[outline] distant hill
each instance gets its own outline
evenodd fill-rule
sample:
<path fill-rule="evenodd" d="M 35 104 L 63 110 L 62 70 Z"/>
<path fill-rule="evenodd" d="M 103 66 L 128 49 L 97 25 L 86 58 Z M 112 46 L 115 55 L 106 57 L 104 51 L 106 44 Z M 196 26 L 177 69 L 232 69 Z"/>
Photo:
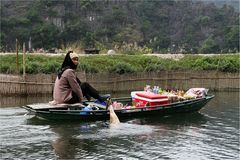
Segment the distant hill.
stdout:
<path fill-rule="evenodd" d="M 1 0 L 0 7 L 1 14 L 0 47 L 0 51 L 14 51 L 15 47 L 16 37 L 19 41 L 21 47 L 23 43 L 28 44 L 27 49 L 38 49 L 42 48 L 48 50 L 55 48 L 59 48 L 63 49 L 77 47 L 82 49 L 87 48 L 96 48 L 102 50 L 114 49 L 125 50 L 130 54 L 140 51 L 150 51 L 162 53 L 218 53 L 239 52 L 239 10 L 233 9 L 239 6 L 239 1 L 233 0 L 201 0 L 156 0 L 152 1 L 144 0 L 131 1 L 123 0 L 58 0 L 23 0 L 19 1 Z"/>
<path fill-rule="evenodd" d="M 238 12 L 240 11 L 239 8 L 240 3 L 239 0 L 191 0 L 194 1 L 201 1 L 207 4 L 209 4 L 214 3 L 216 6 L 220 7 L 224 7 L 222 6 L 227 5 L 231 6 Z"/>

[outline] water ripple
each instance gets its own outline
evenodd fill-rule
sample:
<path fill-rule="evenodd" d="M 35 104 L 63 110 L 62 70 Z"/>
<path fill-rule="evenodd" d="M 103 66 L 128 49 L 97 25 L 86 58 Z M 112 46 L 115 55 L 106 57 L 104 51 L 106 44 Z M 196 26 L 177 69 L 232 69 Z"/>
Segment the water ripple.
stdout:
<path fill-rule="evenodd" d="M 200 113 L 175 115 L 164 117 L 155 117 L 135 119 L 123 122 L 118 127 L 112 128 L 109 126 L 109 122 L 94 122 L 90 123 L 72 122 L 65 123 L 61 121 L 54 123 L 47 121 L 42 121 L 31 116 L 24 116 L 24 110 L 18 107 L 1 108 L 0 117 L 0 139 L 1 147 L 0 151 L 1 159 L 89 159 L 93 160 L 104 159 L 127 159 L 136 160 L 141 159 L 146 160 L 151 159 L 155 160 L 164 159 L 183 160 L 190 159 L 199 160 L 240 159 L 239 154 L 240 152 L 239 147 L 240 143 L 239 138 L 239 104 L 236 97 L 236 93 L 219 93 Z"/>

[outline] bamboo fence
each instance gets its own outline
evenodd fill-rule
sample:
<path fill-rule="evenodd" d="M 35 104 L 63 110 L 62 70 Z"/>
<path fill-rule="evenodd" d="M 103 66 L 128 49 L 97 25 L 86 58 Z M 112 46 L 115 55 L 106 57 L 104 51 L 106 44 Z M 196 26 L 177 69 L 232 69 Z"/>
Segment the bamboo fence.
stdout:
<path fill-rule="evenodd" d="M 100 91 L 104 92 L 113 93 L 126 92 L 136 90 L 143 90 L 144 86 L 148 84 L 152 86 L 156 85 L 164 89 L 177 89 L 186 90 L 190 88 L 198 87 L 202 87 L 207 88 L 211 90 L 218 91 L 239 91 L 240 87 L 240 73 L 226 73 L 214 71 L 203 71 L 199 72 L 185 71 L 164 71 L 157 73 L 146 73 L 126 74 L 122 75 L 112 74 L 94 74 L 76 73 L 82 82 L 86 81 L 88 82 Z M 0 95 L 19 95 L 48 94 L 52 94 L 55 80 L 56 76 L 55 74 L 48 74 L 26 75 L 25 76 L 15 75 L 0 74 Z"/>

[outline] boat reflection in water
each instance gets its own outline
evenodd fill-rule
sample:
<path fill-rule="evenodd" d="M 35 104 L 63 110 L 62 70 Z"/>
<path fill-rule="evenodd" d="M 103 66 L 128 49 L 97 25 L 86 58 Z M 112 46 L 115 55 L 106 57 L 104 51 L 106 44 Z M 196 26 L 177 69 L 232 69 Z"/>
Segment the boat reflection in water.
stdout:
<path fill-rule="evenodd" d="M 60 159 L 74 159 L 78 158 L 93 159 L 97 157 L 100 158 L 111 158 L 111 152 L 117 155 L 119 144 L 121 141 L 121 151 L 123 147 L 127 150 L 132 147 L 136 147 L 136 145 L 142 145 L 147 142 L 147 143 L 151 142 L 151 139 L 160 135 L 163 137 L 171 137 L 170 141 L 177 139 L 178 136 L 181 135 L 182 131 L 192 127 L 201 128 L 198 126 L 204 125 L 207 121 L 207 117 L 199 113 L 192 113 L 188 114 L 176 114 L 171 116 L 140 118 L 119 120 L 122 122 L 116 127 L 110 127 L 109 120 L 105 121 L 89 122 L 82 122 L 80 123 L 75 121 L 71 122 L 67 121 L 54 121 L 42 120 L 35 117 L 27 120 L 28 124 L 35 125 L 41 125 L 48 124 L 50 129 L 56 134 L 57 138 L 52 141 L 52 146 L 56 156 Z"/>
<path fill-rule="evenodd" d="M 14 97 L 8 98 L 9 106 L 5 100 L 3 107 L 1 104 L 0 119 L 0 137 L 2 146 L 0 153 L 2 159 L 84 159 L 121 159 L 185 159 L 223 159 L 239 159 L 239 92 L 214 92 L 215 98 L 210 101 L 207 105 L 198 112 L 173 114 L 168 115 L 156 114 L 153 116 L 130 117 L 122 118 L 118 116 L 121 123 L 118 127 L 111 128 L 109 124 L 109 119 L 92 122 L 83 122 L 79 119 L 75 121 L 71 119 L 67 121 L 65 119 L 51 120 L 44 120 L 32 115 L 24 115 L 27 113 L 25 109 L 19 108 L 23 105 L 42 102 L 48 102 L 48 99 L 39 97 L 34 99 L 28 98 L 28 101 L 15 101 Z"/>

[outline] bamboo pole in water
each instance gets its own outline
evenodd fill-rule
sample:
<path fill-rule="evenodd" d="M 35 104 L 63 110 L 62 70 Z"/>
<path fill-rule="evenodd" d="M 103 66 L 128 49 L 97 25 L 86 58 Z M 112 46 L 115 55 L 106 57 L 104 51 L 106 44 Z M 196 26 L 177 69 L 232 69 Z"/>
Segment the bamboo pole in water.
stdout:
<path fill-rule="evenodd" d="M 19 66 L 18 53 L 18 39 L 16 39 L 16 68 L 18 74 L 19 72 Z"/>
<path fill-rule="evenodd" d="M 26 54 L 25 43 L 23 43 L 23 77 L 25 77 L 26 73 L 26 69 L 25 71 L 26 67 L 26 56 L 25 58 Z"/>

